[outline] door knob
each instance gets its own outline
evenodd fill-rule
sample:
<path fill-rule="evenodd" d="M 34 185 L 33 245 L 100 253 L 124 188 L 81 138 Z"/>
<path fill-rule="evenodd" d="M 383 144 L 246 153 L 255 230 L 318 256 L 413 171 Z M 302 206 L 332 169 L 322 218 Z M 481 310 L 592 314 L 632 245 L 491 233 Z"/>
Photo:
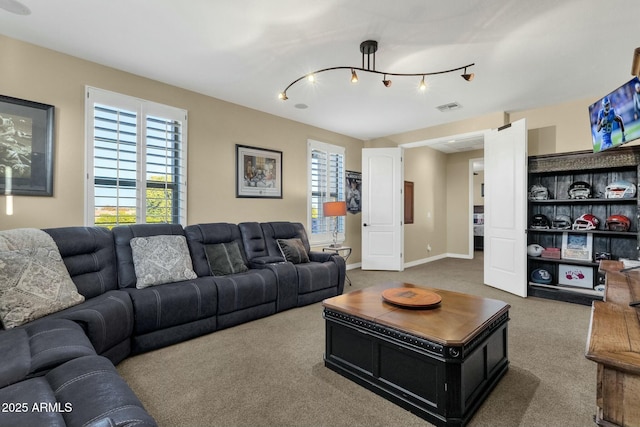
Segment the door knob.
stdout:
<path fill-rule="evenodd" d="M 363 224 L 364 228 L 365 227 L 369 225 L 366 223 Z"/>

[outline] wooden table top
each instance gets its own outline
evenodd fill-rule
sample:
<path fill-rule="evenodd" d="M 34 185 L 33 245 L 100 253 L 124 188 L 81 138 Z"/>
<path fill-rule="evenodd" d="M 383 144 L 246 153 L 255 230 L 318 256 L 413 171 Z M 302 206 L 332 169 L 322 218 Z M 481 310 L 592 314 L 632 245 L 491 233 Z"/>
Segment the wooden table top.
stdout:
<path fill-rule="evenodd" d="M 394 282 L 373 286 L 323 300 L 323 306 L 330 309 L 403 331 L 431 341 L 451 346 L 466 344 L 490 324 L 509 310 L 510 305 L 502 301 L 467 294 L 404 283 Z M 406 308 L 386 302 L 382 297 L 382 292 L 386 289 L 399 287 L 419 288 L 434 292 L 442 298 L 440 303 L 432 308 L 422 308 L 418 309 Z"/>

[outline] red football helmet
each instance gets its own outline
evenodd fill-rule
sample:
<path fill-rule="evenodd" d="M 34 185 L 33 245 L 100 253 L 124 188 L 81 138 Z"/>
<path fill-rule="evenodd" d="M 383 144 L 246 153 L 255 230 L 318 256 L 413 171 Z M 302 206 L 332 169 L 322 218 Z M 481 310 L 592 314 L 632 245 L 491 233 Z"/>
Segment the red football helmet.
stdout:
<path fill-rule="evenodd" d="M 629 218 L 623 215 L 615 214 L 608 217 L 605 224 L 605 229 L 612 231 L 629 231 L 631 224 Z"/>
<path fill-rule="evenodd" d="M 586 213 L 577 218 L 574 222 L 572 226 L 572 230 L 594 230 L 598 228 L 600 222 L 598 218 L 593 215 L 589 213 Z"/>

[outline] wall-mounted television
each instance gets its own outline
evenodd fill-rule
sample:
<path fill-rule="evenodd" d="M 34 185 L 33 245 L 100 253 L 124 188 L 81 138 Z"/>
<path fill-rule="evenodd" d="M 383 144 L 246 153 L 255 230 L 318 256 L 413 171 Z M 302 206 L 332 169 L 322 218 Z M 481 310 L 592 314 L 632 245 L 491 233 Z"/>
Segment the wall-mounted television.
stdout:
<path fill-rule="evenodd" d="M 634 78 L 589 106 L 593 151 L 598 152 L 618 146 L 640 138 L 640 81 L 638 77 Z"/>

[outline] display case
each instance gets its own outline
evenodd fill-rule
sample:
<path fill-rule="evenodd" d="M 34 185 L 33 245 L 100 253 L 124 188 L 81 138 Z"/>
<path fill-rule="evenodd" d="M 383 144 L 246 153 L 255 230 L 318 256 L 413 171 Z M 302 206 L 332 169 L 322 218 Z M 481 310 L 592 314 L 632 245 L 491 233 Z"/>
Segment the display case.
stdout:
<path fill-rule="evenodd" d="M 595 154 L 591 152 L 580 152 L 528 157 L 528 179 L 529 195 L 527 240 L 529 245 L 537 244 L 546 249 L 541 255 L 529 253 L 527 257 L 528 276 L 528 295 L 591 305 L 593 299 L 602 299 L 604 292 L 604 279 L 598 275 L 599 259 L 620 259 L 638 260 L 638 207 L 637 186 L 639 181 L 640 147 L 626 147 Z M 613 191 L 611 184 L 620 182 L 632 184 L 624 191 Z M 594 228 L 590 215 L 596 218 L 598 223 Z M 544 225 L 544 217 L 550 222 L 547 229 Z"/>

